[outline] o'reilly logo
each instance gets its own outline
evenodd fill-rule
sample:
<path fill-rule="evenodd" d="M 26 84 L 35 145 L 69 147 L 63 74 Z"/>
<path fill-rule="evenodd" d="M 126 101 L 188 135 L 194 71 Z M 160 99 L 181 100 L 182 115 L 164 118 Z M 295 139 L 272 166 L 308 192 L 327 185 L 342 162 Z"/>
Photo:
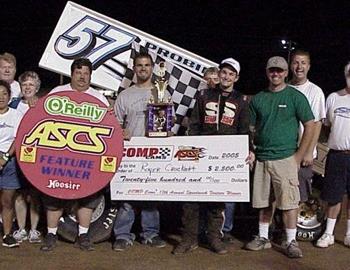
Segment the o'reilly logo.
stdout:
<path fill-rule="evenodd" d="M 107 108 L 102 108 L 95 104 L 88 103 L 86 102 L 79 104 L 71 100 L 67 97 L 52 96 L 46 99 L 44 107 L 46 112 L 52 115 L 57 115 L 66 116 L 84 119 L 88 119 L 90 122 L 94 122 L 96 123 L 101 122 L 107 111 Z"/>

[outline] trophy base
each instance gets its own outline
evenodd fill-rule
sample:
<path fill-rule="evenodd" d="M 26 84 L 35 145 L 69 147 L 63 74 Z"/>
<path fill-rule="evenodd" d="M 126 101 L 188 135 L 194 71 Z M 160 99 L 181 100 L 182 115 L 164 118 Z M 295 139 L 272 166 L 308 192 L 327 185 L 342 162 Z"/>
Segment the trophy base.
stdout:
<path fill-rule="evenodd" d="M 155 132 L 149 131 L 147 135 L 147 137 L 167 137 L 171 136 L 170 132 L 165 132 L 167 131 L 161 132 Z"/>
<path fill-rule="evenodd" d="M 147 105 L 147 125 L 146 136 L 155 138 L 172 136 L 171 127 L 172 129 L 172 104 L 162 103 L 151 103 Z"/>

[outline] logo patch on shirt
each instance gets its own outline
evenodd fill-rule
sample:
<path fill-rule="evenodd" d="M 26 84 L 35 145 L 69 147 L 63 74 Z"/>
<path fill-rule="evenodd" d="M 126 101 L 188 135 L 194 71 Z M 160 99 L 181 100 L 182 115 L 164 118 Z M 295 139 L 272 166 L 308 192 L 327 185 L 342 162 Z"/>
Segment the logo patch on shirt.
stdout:
<path fill-rule="evenodd" d="M 279 104 L 278 107 L 281 108 L 287 108 L 287 105 L 285 104 Z"/>
<path fill-rule="evenodd" d="M 223 115 L 221 121 L 221 123 L 232 126 L 234 121 L 234 117 L 230 117 Z"/>
<path fill-rule="evenodd" d="M 340 108 L 336 108 L 334 111 L 334 114 L 337 116 L 345 118 L 350 118 L 350 108 L 344 107 L 338 107 Z"/>
<path fill-rule="evenodd" d="M 216 115 L 211 115 L 213 116 L 205 116 L 204 122 L 210 124 L 215 124 L 216 122 L 216 117 L 217 119 Z"/>

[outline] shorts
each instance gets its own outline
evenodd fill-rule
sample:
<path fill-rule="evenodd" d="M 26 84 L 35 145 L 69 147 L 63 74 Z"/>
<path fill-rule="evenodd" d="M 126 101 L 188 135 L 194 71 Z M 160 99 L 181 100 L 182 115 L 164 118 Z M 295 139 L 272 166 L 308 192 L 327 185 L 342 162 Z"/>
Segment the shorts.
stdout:
<path fill-rule="evenodd" d="M 298 173 L 299 185 L 300 198 L 300 202 L 304 202 L 308 201 L 309 197 L 312 193 L 312 185 L 311 187 L 313 174 L 312 166 L 308 166 L 306 167 L 302 167 L 300 168 Z"/>
<path fill-rule="evenodd" d="M 276 201 L 276 207 L 281 210 L 297 209 L 299 206 L 300 197 L 298 185 L 299 184 L 298 177 L 298 166 L 293 155 L 289 157 L 281 160 L 261 161 L 256 162 L 253 184 L 253 201 L 252 203 L 254 208 L 266 208 L 274 201 Z"/>
<path fill-rule="evenodd" d="M 21 187 L 21 183 L 18 175 L 17 172 L 19 169 L 17 165 L 16 159 L 13 157 L 9 159 L 9 160 L 5 165 L 1 171 L 0 169 L 0 189 L 3 190 L 15 190 L 20 188 Z"/>
<path fill-rule="evenodd" d="M 46 209 L 48 210 L 55 211 L 63 209 L 67 209 L 72 208 L 77 202 L 78 208 L 84 207 L 85 208 L 91 209 L 95 209 L 98 205 L 100 202 L 100 196 L 102 196 L 102 191 L 101 191 L 87 197 L 79 199 L 70 200 L 66 200 L 53 197 L 49 196 L 45 194 L 42 197 L 43 204 Z"/>
<path fill-rule="evenodd" d="M 331 149 L 328 153 L 326 162 L 324 183 L 321 194 L 321 199 L 331 204 L 336 204 L 342 202 L 343 197 L 346 193 L 350 196 L 350 154 L 348 151 L 347 153 L 340 151 L 333 150 Z"/>

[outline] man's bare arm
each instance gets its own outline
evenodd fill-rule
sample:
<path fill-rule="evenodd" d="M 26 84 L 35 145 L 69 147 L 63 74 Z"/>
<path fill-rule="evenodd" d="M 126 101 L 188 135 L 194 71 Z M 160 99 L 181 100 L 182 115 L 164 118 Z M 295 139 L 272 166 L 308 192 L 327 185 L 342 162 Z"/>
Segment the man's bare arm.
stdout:
<path fill-rule="evenodd" d="M 299 164 L 302 162 L 307 151 L 310 146 L 313 139 L 314 133 L 315 122 L 312 120 L 302 124 L 304 125 L 304 130 L 299 147 L 297 151 L 294 156 L 298 164 Z M 303 165 L 305 164 L 300 164 Z"/>
<path fill-rule="evenodd" d="M 322 121 L 316 121 L 318 122 L 314 122 L 314 130 L 313 134 L 312 139 L 303 159 L 302 164 L 304 166 L 309 166 L 313 164 L 313 153 L 314 149 L 316 146 L 317 145 L 321 130 L 322 126 Z"/>

